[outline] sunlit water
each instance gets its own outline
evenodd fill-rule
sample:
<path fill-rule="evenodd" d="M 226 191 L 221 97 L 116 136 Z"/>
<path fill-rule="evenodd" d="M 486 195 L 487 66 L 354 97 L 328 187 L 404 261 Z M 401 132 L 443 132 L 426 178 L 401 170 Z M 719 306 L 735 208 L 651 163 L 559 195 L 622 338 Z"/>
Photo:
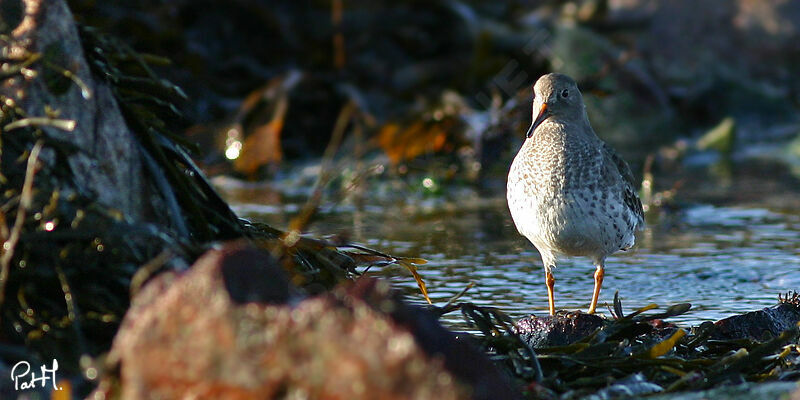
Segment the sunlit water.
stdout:
<path fill-rule="evenodd" d="M 745 204 L 712 205 L 692 202 L 679 211 L 655 219 L 639 236 L 634 251 L 616 253 L 608 258 L 599 309 L 606 313 L 617 290 L 626 313 L 653 302 L 664 308 L 680 302 L 692 302 L 691 311 L 670 321 L 691 325 L 777 304 L 778 293 L 800 289 L 800 214 L 797 209 L 779 210 L 749 202 Z M 503 196 L 481 197 L 468 190 L 462 195 L 448 196 L 454 200 L 433 199 L 375 204 L 366 201 L 363 207 L 330 204 L 323 206 L 321 218 L 310 227 L 309 235 L 347 234 L 351 241 L 394 255 L 425 258 L 430 262 L 420 268 L 434 303 L 441 306 L 472 282 L 476 284 L 460 298 L 481 305 L 496 307 L 517 318 L 531 314 L 544 315 L 548 311 L 541 258 L 535 248 L 515 230 Z M 245 185 L 225 180 L 218 185 L 240 216 L 284 228 L 301 206 L 300 201 L 287 201 L 267 185 Z M 555 300 L 557 309 L 586 310 L 591 297 L 594 268 L 588 259 L 578 257 L 562 259 L 555 271 Z M 414 301 L 423 302 L 411 275 L 398 265 L 372 269 L 369 273 L 390 279 Z M 457 328 L 465 328 L 459 313 L 453 313 L 444 320 Z"/>

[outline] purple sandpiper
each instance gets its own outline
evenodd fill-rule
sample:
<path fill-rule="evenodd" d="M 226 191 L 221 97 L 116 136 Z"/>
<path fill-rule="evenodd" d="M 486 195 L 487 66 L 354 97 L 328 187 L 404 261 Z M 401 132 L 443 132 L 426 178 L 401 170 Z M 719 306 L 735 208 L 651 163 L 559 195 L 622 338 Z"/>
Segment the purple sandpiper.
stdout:
<path fill-rule="evenodd" d="M 534 85 L 533 120 L 524 143 L 512 163 L 507 182 L 507 201 L 514 222 L 519 232 L 533 243 L 542 257 L 548 291 L 549 311 L 552 316 L 555 312 L 553 288 L 555 280 L 552 273 L 559 256 L 585 256 L 590 258 L 596 267 L 594 278 L 595 283 L 589 312 L 594 314 L 604 276 L 604 265 L 606 257 L 618 251 L 630 249 L 635 243 L 635 231 L 644 225 L 643 210 L 629 166 L 614 150 L 597 136 L 590 125 L 581 94 L 574 80 L 563 74 L 551 73 L 541 77 Z"/>

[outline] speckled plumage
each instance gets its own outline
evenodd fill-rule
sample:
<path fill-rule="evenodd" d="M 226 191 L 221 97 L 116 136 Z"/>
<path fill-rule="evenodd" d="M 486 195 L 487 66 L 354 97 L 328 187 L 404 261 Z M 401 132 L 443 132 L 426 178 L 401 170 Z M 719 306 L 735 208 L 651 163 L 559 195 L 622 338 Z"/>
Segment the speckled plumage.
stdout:
<path fill-rule="evenodd" d="M 553 279 L 551 273 L 560 255 L 589 257 L 597 267 L 600 277 L 595 276 L 597 293 L 601 284 L 605 258 L 616 251 L 628 249 L 634 245 L 635 231 L 643 226 L 643 213 L 641 203 L 636 193 L 632 174 L 628 166 L 613 149 L 597 137 L 590 125 L 580 92 L 572 79 L 563 74 L 548 74 L 540 78 L 534 86 L 535 98 L 533 104 L 534 121 L 526 139 L 510 168 L 507 185 L 507 200 L 512 217 L 519 232 L 530 240 L 541 254 L 548 280 Z M 551 305 L 552 313 L 552 283 L 548 282 Z M 589 311 L 593 312 L 597 294 Z"/>

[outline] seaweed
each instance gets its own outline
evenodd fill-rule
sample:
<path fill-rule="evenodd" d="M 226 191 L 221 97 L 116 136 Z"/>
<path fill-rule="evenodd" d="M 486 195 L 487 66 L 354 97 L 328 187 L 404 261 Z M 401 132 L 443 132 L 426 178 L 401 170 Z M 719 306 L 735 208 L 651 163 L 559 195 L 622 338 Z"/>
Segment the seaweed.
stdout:
<path fill-rule="evenodd" d="M 184 268 L 216 241 L 244 238 L 276 255 L 299 287 L 312 294 L 327 291 L 343 280 L 360 276 L 355 267 L 383 263 L 400 263 L 413 272 L 424 292 L 424 284 L 414 268 L 425 260 L 398 258 L 351 243 L 332 243 L 299 235 L 315 215 L 323 189 L 331 177 L 321 176 L 312 199 L 287 231 L 239 219 L 217 193 L 191 157 L 192 145 L 176 133 L 186 124 L 176 104 L 186 99 L 181 89 L 156 75 L 151 64 L 164 65 L 168 60 L 139 53 L 117 39 L 84 25 L 78 31 L 94 78 L 106 80 L 135 139 L 154 192 L 162 198 L 167 219 L 152 223 L 135 221 L 114 208 L 96 201 L 96 195 L 75 182 L 79 172 L 72 170 L 68 158 L 82 150 L 52 134 L 46 129 L 76 130 L 76 121 L 59 118 L 59 109 L 46 110 L 46 115 L 27 115 L 14 98 L 3 96 L 0 106 L 0 185 L 0 240 L 4 244 L 0 256 L 0 293 L 1 357 L 31 360 L 57 358 L 65 372 L 82 376 L 85 383 L 97 378 L 97 358 L 107 351 L 133 296 L 148 279 L 161 271 Z M 46 79 L 51 93 L 62 93 L 76 86 L 85 101 L 92 96 L 87 85 L 68 69 L 51 61 L 61 49 L 52 47 L 45 54 L 27 53 L 20 57 L 3 59 L 2 79 L 13 79 L 27 74 L 31 79 Z M 357 108 L 352 104 L 344 108 L 326 159 L 331 159 Z"/>
<path fill-rule="evenodd" d="M 40 129 L 32 125 L 17 129 L 11 135 L 4 129 L 2 168 L 4 177 L 2 205 L 0 211 L 3 247 L 0 283 L 2 328 L 7 347 L 23 353 L 32 352 L 61 359 L 64 366 L 77 366 L 82 355 L 97 355 L 107 348 L 128 305 L 127 292 L 131 276 L 143 261 L 154 256 L 159 246 L 175 246 L 174 241 L 149 225 L 131 223 L 114 210 L 101 206 L 62 177 L 68 174 L 62 166 L 69 164 L 59 159 L 73 150 L 43 134 Z M 41 157 L 46 149 L 55 157 L 53 164 L 42 162 Z M 3 109 L 4 116 L 10 116 L 13 110 Z"/>
<path fill-rule="evenodd" d="M 104 35 L 92 28 L 83 26 L 80 31 L 82 42 L 91 68 L 96 75 L 105 77 L 112 89 L 127 123 L 134 132 L 145 156 L 145 167 L 159 187 L 160 193 L 166 197 L 176 227 L 183 236 L 191 236 L 197 243 L 242 236 L 243 231 L 238 219 L 225 202 L 217 195 L 200 169 L 192 160 L 187 150 L 193 145 L 175 132 L 185 122 L 175 103 L 186 100 L 186 95 L 179 87 L 160 77 L 152 70 L 147 60 L 154 60 L 139 54 L 122 41 L 108 35 Z M 162 63 L 166 60 L 155 58 Z"/>
<path fill-rule="evenodd" d="M 59 109 L 47 109 L 45 115 L 27 115 L 14 97 L 3 95 L 0 104 L 0 240 L 3 244 L 0 259 L 0 338 L 0 357 L 31 360 L 57 358 L 66 374 L 80 374 L 89 382 L 97 376 L 93 360 L 107 351 L 133 294 L 150 277 L 163 270 L 184 268 L 215 241 L 246 237 L 282 252 L 287 267 L 304 280 L 300 285 L 310 292 L 325 290 L 354 275 L 356 262 L 335 247 L 310 240 L 300 240 L 292 245 L 275 247 L 275 243 L 285 244 L 286 233 L 240 220 L 219 196 L 190 156 L 191 145 L 175 133 L 184 123 L 175 103 L 186 99 L 181 89 L 156 75 L 149 63 L 163 64 L 165 59 L 139 54 L 120 41 L 84 25 L 79 32 L 94 78 L 107 81 L 138 146 L 155 194 L 162 197 L 170 219 L 151 223 L 133 220 L 112 207 L 96 201 L 97 196 L 76 182 L 77 174 L 66 160 L 82 150 L 50 133 L 46 129 L 76 130 L 76 121 L 59 118 Z M 2 59 L 2 80 L 22 78 L 51 80 L 47 89 L 62 93 L 75 85 L 85 101 L 91 97 L 88 87 L 71 71 L 51 61 L 52 54 L 25 53 Z M 14 39 L 2 35 L 2 42 L 11 46 Z M 48 50 L 54 54 L 61 50 L 55 48 Z"/>
<path fill-rule="evenodd" d="M 162 196 L 170 218 L 161 225 L 132 221 L 112 208 L 101 204 L 75 183 L 75 173 L 65 160 L 80 149 L 46 132 L 45 127 L 69 131 L 76 128 L 75 121 L 59 118 L 57 110 L 46 110 L 44 115 L 26 115 L 13 98 L 3 97 L 0 102 L 0 238 L 3 244 L 0 265 L 1 358 L 58 358 L 67 370 L 94 380 L 94 359 L 107 350 L 132 296 L 153 275 L 165 269 L 181 269 L 215 241 L 245 237 L 280 260 L 294 283 L 310 294 L 324 292 L 343 280 L 356 278 L 375 264 L 397 263 L 409 269 L 427 299 L 427 289 L 416 267 L 425 260 L 396 257 L 351 243 L 303 237 L 300 232 L 312 222 L 325 187 L 330 181 L 329 166 L 348 126 L 357 126 L 367 113 L 352 94 L 338 114 L 325 155 L 321 174 L 308 203 L 286 231 L 239 219 L 217 193 L 190 156 L 194 146 L 176 133 L 186 123 L 178 105 L 187 99 L 182 89 L 157 75 L 152 67 L 169 63 L 165 58 L 139 53 L 121 41 L 84 25 L 79 32 L 93 74 L 106 80 L 134 134 L 155 192 Z M 653 391 L 697 390 L 732 382 L 798 379 L 798 326 L 766 339 L 715 339 L 713 325 L 705 324 L 687 331 L 659 320 L 688 312 L 689 305 L 677 304 L 659 313 L 647 314 L 658 306 L 647 305 L 626 316 L 619 301 L 615 297 L 613 319 L 603 320 L 602 325 L 579 341 L 561 346 L 535 347 L 526 342 L 512 319 L 499 309 L 452 301 L 438 311 L 439 315 L 459 309 L 482 348 L 533 396 L 576 397 L 605 389 L 615 384 Z M 67 68 L 52 61 L 62 50 L 54 46 L 43 54 L 26 54 L 17 58 L 3 58 L 0 80 L 28 75 L 33 67 L 47 72 L 33 79 L 47 79 L 49 90 L 58 93 L 75 86 L 88 98 L 86 85 Z M 428 129 L 433 137 L 440 137 L 447 128 L 434 124 L 423 127 L 411 123 L 405 128 L 386 126 L 406 135 Z M 779 298 L 783 304 L 798 307 L 798 294 Z M 389 141 L 404 137 L 386 133 Z"/>
<path fill-rule="evenodd" d="M 732 383 L 796 379 L 800 372 L 799 323 L 768 340 L 736 339 L 720 340 L 711 338 L 715 325 L 709 322 L 690 329 L 684 329 L 661 320 L 688 312 L 691 306 L 685 303 L 674 305 L 659 313 L 645 314 L 659 306 L 653 304 L 643 307 L 624 317 L 619 297 L 615 295 L 612 319 L 602 319 L 602 325 L 581 339 L 567 345 L 531 348 L 518 328 L 503 311 L 470 303 L 461 303 L 445 311 L 460 309 L 469 326 L 476 330 L 475 340 L 516 379 L 521 387 L 526 387 L 528 398 L 577 398 L 604 390 L 625 390 L 628 395 L 642 395 L 657 392 L 671 392 L 706 389 Z M 795 304 L 799 295 L 788 294 L 778 300 L 783 304 Z M 582 313 L 559 313 L 555 319 L 571 318 Z"/>

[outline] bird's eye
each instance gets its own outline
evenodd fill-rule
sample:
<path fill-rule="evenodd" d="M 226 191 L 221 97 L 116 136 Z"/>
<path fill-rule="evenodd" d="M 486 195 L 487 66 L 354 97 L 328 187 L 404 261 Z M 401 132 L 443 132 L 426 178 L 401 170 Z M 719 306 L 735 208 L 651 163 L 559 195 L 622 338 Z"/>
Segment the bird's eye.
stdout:
<path fill-rule="evenodd" d="M 569 91 L 566 89 L 565 89 L 560 93 L 562 94 L 560 94 L 562 98 L 567 98 L 569 94 Z"/>

